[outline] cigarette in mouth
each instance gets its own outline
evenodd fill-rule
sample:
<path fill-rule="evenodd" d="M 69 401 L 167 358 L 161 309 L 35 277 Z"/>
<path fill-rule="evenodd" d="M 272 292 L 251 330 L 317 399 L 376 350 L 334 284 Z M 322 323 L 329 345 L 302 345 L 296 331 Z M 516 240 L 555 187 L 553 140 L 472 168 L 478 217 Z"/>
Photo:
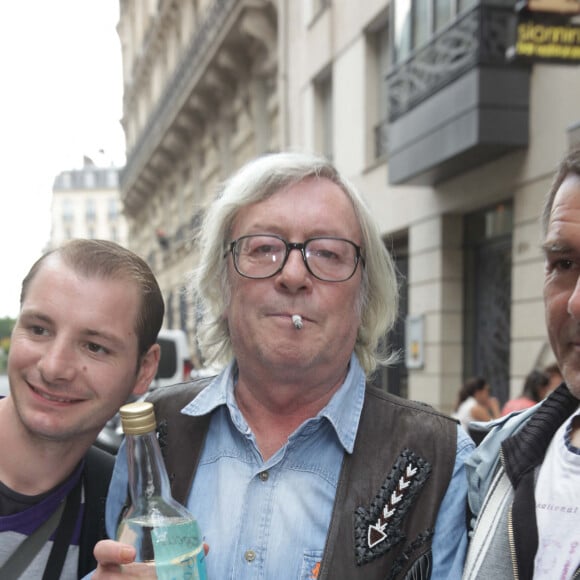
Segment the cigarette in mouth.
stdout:
<path fill-rule="evenodd" d="M 295 328 L 297 329 L 301 329 L 303 326 L 302 318 L 300 315 L 296 314 L 292 315 L 292 322 Z"/>

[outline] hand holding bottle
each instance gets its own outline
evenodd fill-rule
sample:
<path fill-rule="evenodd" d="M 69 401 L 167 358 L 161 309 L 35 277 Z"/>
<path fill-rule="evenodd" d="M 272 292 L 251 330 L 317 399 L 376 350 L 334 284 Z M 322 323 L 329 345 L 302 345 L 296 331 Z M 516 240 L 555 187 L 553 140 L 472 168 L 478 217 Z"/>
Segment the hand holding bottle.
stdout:
<path fill-rule="evenodd" d="M 151 570 L 149 566 L 135 562 L 136 551 L 134 547 L 114 540 L 101 540 L 96 545 L 94 551 L 94 556 L 98 563 L 98 567 L 91 577 L 91 580 L 114 580 L 118 579 L 127 580 L 134 578 L 144 578 L 146 572 L 151 573 Z M 209 551 L 208 545 L 204 543 L 204 552 L 206 556 Z M 155 574 L 149 577 L 156 578 Z"/>
<path fill-rule="evenodd" d="M 91 577 L 91 580 L 113 580 L 117 579 L 129 580 L 133 578 L 156 578 L 156 572 L 151 567 L 144 564 L 135 563 L 136 551 L 134 547 L 114 540 L 101 540 L 95 545 L 94 552 L 94 556 L 98 563 L 98 567 Z"/>
<path fill-rule="evenodd" d="M 148 567 L 159 580 L 177 580 L 186 578 L 192 580 L 207 580 L 205 565 L 205 553 L 198 524 L 195 518 L 171 496 L 169 480 L 155 433 L 156 425 L 153 405 L 148 402 L 138 402 L 123 406 L 120 411 L 123 428 L 126 438 L 130 499 L 131 503 L 118 528 L 117 537 L 120 543 L 128 544 L 134 548 L 134 560 L 140 565 L 123 566 L 122 571 L 125 576 L 125 570 L 140 568 L 141 578 L 144 574 L 143 567 Z M 117 546 L 117 558 L 129 558 L 129 553 Z M 114 560 L 109 566 L 119 566 Z"/>

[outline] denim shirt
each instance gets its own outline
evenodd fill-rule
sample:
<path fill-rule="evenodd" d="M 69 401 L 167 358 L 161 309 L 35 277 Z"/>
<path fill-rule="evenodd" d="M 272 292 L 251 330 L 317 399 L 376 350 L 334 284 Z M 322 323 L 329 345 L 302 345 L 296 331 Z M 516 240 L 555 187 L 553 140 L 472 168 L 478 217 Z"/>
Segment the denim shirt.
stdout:
<path fill-rule="evenodd" d="M 317 578 L 329 526 L 344 452 L 352 453 L 364 398 L 366 378 L 357 358 L 353 355 L 345 382 L 318 415 L 305 421 L 288 439 L 287 443 L 264 463 L 253 435 L 235 401 L 234 392 L 235 363 L 231 364 L 181 412 L 195 416 L 213 413 L 209 429 L 187 505 L 198 520 L 204 537 L 210 548 L 206 561 L 209 579 L 226 580 L 292 580 Z M 433 543 L 433 579 L 460 578 L 467 544 L 465 524 L 466 484 L 463 462 L 474 445 L 458 426 L 458 446 L 453 477 L 438 515 Z M 107 503 L 107 530 L 114 537 L 117 518 L 125 498 L 128 480 L 124 444 L 119 452 Z"/>

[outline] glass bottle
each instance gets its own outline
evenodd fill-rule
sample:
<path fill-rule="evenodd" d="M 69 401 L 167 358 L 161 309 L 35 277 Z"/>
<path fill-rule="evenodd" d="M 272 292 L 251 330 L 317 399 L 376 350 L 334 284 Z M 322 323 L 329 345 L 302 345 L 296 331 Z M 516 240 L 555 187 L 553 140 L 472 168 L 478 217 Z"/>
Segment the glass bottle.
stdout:
<path fill-rule="evenodd" d="M 207 580 L 203 543 L 197 519 L 171 496 L 169 480 L 156 435 L 156 422 L 152 403 L 141 401 L 124 405 L 120 410 L 122 424 L 126 439 L 129 487 L 131 504 L 118 527 L 117 540 L 134 546 L 137 550 L 136 561 L 145 563 L 154 570 L 159 580 Z"/>

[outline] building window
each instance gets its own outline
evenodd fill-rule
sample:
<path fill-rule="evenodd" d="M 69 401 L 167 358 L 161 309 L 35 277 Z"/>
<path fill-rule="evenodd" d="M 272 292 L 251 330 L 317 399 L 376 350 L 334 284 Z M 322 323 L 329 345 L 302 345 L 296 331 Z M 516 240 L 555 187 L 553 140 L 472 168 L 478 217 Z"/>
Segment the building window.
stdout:
<path fill-rule="evenodd" d="M 117 188 L 118 186 L 118 171 L 115 169 L 109 169 L 106 174 L 106 187 L 111 188 Z"/>
<path fill-rule="evenodd" d="M 401 62 L 410 54 L 412 45 L 411 22 L 412 13 L 411 10 L 411 0 L 396 0 L 394 7 L 394 54 L 396 62 Z"/>
<path fill-rule="evenodd" d="M 114 221 L 118 219 L 119 215 L 118 204 L 117 200 L 114 198 L 112 198 L 108 200 L 108 217 L 110 221 Z"/>
<path fill-rule="evenodd" d="M 65 172 L 61 174 L 60 179 L 60 185 L 62 189 L 70 189 L 72 184 L 72 181 L 70 172 Z"/>
<path fill-rule="evenodd" d="M 434 31 L 437 32 L 443 29 L 451 20 L 453 15 L 452 7 L 453 3 L 452 0 L 438 0 L 435 2 L 434 21 Z"/>
<path fill-rule="evenodd" d="M 372 161 L 385 157 L 388 150 L 388 86 L 386 78 L 390 58 L 389 37 L 389 25 L 386 17 L 380 23 L 372 27 L 367 33 L 369 66 L 368 71 L 369 77 L 367 81 L 368 91 L 368 105 L 370 128 L 370 135 L 372 139 L 372 152 L 370 156 Z"/>
<path fill-rule="evenodd" d="M 85 210 L 86 222 L 92 222 L 96 221 L 96 206 L 94 198 L 88 198 L 86 201 Z"/>
<path fill-rule="evenodd" d="M 317 119 L 316 132 L 315 136 L 317 149 L 329 160 L 333 160 L 333 123 L 332 76 L 329 74 L 315 82 L 315 118 Z"/>
<path fill-rule="evenodd" d="M 425 45 L 429 40 L 431 33 L 431 20 L 430 3 L 423 0 L 419 2 L 412 2 L 412 9 L 411 17 L 412 27 L 412 31 L 411 40 L 413 49 Z"/>
<path fill-rule="evenodd" d="M 85 171 L 84 174 L 84 183 L 86 188 L 94 188 L 96 183 L 95 175 L 93 171 Z"/>
<path fill-rule="evenodd" d="M 394 61 L 398 63 L 406 59 L 412 52 L 428 43 L 432 36 L 444 28 L 462 11 L 475 6 L 477 0 L 394 0 L 393 38 L 394 54 Z"/>

